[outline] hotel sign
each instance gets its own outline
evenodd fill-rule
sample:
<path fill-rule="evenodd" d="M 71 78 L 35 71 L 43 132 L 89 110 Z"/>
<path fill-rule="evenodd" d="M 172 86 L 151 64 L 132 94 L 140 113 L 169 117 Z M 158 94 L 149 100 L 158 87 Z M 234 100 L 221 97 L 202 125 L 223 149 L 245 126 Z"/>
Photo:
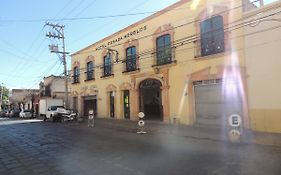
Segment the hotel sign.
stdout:
<path fill-rule="evenodd" d="M 100 50 L 108 47 L 121 41 L 127 38 L 129 38 L 138 34 L 146 30 L 147 30 L 147 26 L 145 26 L 147 25 L 143 26 L 137 29 L 124 34 L 124 35 L 121 36 L 112 40 L 108 41 L 108 42 L 101 45 L 96 48 L 96 50 Z"/>

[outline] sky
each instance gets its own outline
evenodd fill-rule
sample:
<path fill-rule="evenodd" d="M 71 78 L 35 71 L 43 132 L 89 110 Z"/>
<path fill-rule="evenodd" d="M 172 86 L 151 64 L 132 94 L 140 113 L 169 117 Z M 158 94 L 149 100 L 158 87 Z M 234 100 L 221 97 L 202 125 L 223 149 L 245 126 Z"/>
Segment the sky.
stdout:
<path fill-rule="evenodd" d="M 50 53 L 48 45 L 52 43 L 50 39 L 45 36 L 51 28 L 44 26 L 46 22 L 51 22 L 57 24 L 65 25 L 65 36 L 66 52 L 73 53 L 119 30 L 150 15 L 154 12 L 162 9 L 178 1 L 179 0 L 117 0 L 50 0 L 46 1 L 30 0 L 26 1 L 20 0 L 8 0 L 10 1 L 0 0 L 0 83 L 10 89 L 25 89 L 38 88 L 41 80 L 45 77 L 51 75 L 62 75 L 63 71 L 63 67 L 58 56 L 54 53 Z M 127 14 L 142 13 L 143 12 L 149 12 L 149 13 L 127 16 L 116 16 L 116 15 Z M 82 18 L 96 17 L 99 16 L 115 16 L 116 17 L 98 18 L 84 19 Z M 70 67 L 70 55 L 67 59 L 68 70 Z M 81 18 L 77 20 L 64 20 L 70 18 Z M 266 0 L 267 3 L 273 0 Z"/>

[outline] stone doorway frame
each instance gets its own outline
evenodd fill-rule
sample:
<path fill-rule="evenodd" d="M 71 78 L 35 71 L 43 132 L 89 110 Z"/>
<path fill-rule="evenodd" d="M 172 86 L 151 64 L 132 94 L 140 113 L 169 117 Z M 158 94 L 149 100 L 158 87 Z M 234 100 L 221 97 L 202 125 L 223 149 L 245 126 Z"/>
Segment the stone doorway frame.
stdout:
<path fill-rule="evenodd" d="M 139 105 L 139 99 L 140 91 L 139 87 L 141 82 L 146 79 L 155 79 L 160 81 L 162 85 L 160 88 L 161 88 L 161 94 L 162 102 L 163 110 L 162 108 L 163 117 L 162 115 L 163 122 L 167 122 L 166 123 L 170 122 L 170 112 L 169 93 L 169 87 L 170 89 L 169 82 L 169 70 L 168 68 L 166 69 L 160 69 L 159 73 L 157 74 L 153 71 L 135 75 L 131 75 L 131 79 L 132 91 L 131 96 L 132 102 L 131 100 L 132 106 L 132 120 L 138 120 L 138 116 L 136 115 L 140 112 Z"/>

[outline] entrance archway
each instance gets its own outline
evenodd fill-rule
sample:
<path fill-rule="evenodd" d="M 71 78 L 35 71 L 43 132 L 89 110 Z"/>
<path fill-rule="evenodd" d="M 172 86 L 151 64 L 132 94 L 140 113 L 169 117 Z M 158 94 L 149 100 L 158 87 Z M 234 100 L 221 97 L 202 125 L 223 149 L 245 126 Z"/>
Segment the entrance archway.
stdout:
<path fill-rule="evenodd" d="M 155 79 L 146 79 L 141 82 L 139 86 L 140 91 L 139 101 L 140 107 L 140 111 L 142 111 L 144 112 L 146 117 L 145 118 L 149 120 L 163 120 L 163 109 L 162 102 L 161 87 L 162 85 L 160 81 Z"/>
<path fill-rule="evenodd" d="M 84 116 L 88 116 L 89 114 L 89 110 L 94 110 L 95 114 L 97 114 L 97 99 L 96 95 L 92 95 L 94 96 L 87 96 L 83 98 L 84 102 L 83 101 L 84 105 L 83 104 L 84 108 Z"/>

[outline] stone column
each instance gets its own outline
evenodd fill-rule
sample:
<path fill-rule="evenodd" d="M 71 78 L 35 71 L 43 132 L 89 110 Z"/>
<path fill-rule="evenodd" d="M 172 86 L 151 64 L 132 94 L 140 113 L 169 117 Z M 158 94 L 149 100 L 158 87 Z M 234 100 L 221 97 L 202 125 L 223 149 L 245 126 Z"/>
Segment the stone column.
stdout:
<path fill-rule="evenodd" d="M 170 110 L 169 97 L 169 69 L 163 69 L 162 72 L 163 78 L 162 91 L 162 97 L 163 113 L 163 121 L 168 123 L 169 121 L 170 123 L 170 112 L 169 108 Z"/>
<path fill-rule="evenodd" d="M 81 117 L 84 117 L 84 109 L 83 105 L 84 101 L 83 103 L 83 97 L 79 95 L 78 97 L 77 95 L 77 102 L 78 100 L 77 104 L 77 108 L 79 109 L 77 109 L 79 113 L 80 118 Z"/>
<path fill-rule="evenodd" d="M 168 123 L 170 121 L 170 117 L 169 114 L 170 116 L 169 107 L 170 107 L 169 104 L 169 88 L 167 87 L 163 87 L 162 90 L 162 100 L 163 110 L 162 108 L 163 112 L 163 121 Z"/>
<path fill-rule="evenodd" d="M 138 116 L 137 115 L 139 111 L 139 93 L 137 89 L 134 89 L 130 90 L 130 116 L 131 120 L 138 120 Z"/>

